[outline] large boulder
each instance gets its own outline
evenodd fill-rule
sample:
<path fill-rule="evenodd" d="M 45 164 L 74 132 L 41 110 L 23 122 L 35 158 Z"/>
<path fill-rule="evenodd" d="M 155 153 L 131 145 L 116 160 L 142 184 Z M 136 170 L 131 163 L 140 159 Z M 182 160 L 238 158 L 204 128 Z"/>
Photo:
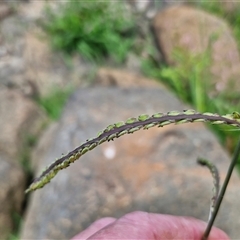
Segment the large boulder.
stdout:
<path fill-rule="evenodd" d="M 32 194 L 21 233 L 21 239 L 69 239 L 92 223 L 96 219 L 106 216 L 118 217 L 131 211 L 138 210 L 179 215 L 187 215 L 207 220 L 210 200 L 212 193 L 212 177 L 208 170 L 198 166 L 195 159 L 200 156 L 211 160 L 219 169 L 222 180 L 225 175 L 229 162 L 229 157 L 219 144 L 215 136 L 200 123 L 175 126 L 171 125 L 162 129 L 154 128 L 147 131 L 142 130 L 131 135 L 122 137 L 113 142 L 105 143 L 85 155 L 71 166 L 59 173 L 48 185 Z M 87 139 L 96 136 L 97 132 L 112 123 L 145 113 L 166 112 L 174 109 L 179 111 L 187 107 L 181 103 L 171 94 L 164 89 L 158 88 L 131 88 L 99 87 L 79 89 L 71 97 L 59 122 L 49 127 L 40 140 L 37 148 L 33 156 L 33 163 L 37 175 L 56 158 L 78 146 Z M 217 220 L 216 225 L 228 233 L 231 238 L 236 238 L 240 235 L 239 228 L 240 220 L 238 211 L 240 194 L 238 190 L 239 186 L 239 179 L 234 174 Z"/>

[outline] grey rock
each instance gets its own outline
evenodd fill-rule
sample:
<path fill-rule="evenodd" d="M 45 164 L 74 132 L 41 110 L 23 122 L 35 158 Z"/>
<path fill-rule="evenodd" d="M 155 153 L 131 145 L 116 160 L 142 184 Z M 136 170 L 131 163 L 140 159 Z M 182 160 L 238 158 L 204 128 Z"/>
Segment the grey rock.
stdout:
<path fill-rule="evenodd" d="M 175 1 L 163 0 L 159 1 L 149 0 L 141 1 L 143 0 L 126 0 L 134 9 L 136 11 L 144 15 L 149 19 L 152 19 L 156 14 L 158 10 L 161 10 L 169 6 L 169 5 L 178 4 L 182 4 L 185 2 L 183 1 Z"/>
<path fill-rule="evenodd" d="M 14 85 L 14 83 L 11 79 L 16 78 L 16 75 L 20 75 L 24 73 L 25 67 L 21 58 L 13 57 L 10 58 L 0 64 L 0 75 L 1 83 L 5 85 L 10 86 Z M 3 54 L 4 54 L 4 49 L 2 50 Z"/>
<path fill-rule="evenodd" d="M 38 27 L 37 27 L 25 33 L 24 41 L 26 45 L 25 47 L 25 51 L 22 57 L 23 57 L 25 68 L 24 79 L 27 79 L 31 81 L 38 91 L 40 97 L 43 97 L 52 93 L 55 88 L 64 90 L 68 86 L 74 86 L 79 85 L 81 81 L 81 77 L 87 73 L 93 70 L 89 68 L 90 64 L 86 64 L 77 57 L 73 58 L 70 66 L 66 62 L 63 55 L 59 52 L 55 52 L 52 50 L 45 33 Z"/>
<path fill-rule="evenodd" d="M 146 131 L 142 130 L 133 134 L 120 138 L 113 142 L 105 143 L 85 155 L 71 166 L 61 172 L 44 188 L 33 193 L 28 208 L 21 235 L 21 239 L 69 239 L 92 223 L 96 219 L 105 216 L 119 217 L 126 213 L 137 210 L 180 215 L 187 215 L 207 220 L 210 200 L 212 192 L 212 179 L 208 170 L 198 166 L 195 159 L 199 156 L 209 159 L 217 165 L 223 178 L 229 163 L 229 157 L 219 144 L 215 136 L 200 123 L 173 125 L 160 129 L 156 128 Z M 172 95 L 163 89 L 153 88 L 144 89 L 140 88 L 121 89 L 115 88 L 96 87 L 77 90 L 71 97 L 59 122 L 48 129 L 41 139 L 33 157 L 34 165 L 37 175 L 56 158 L 78 146 L 88 138 L 96 136 L 97 132 L 112 123 L 145 113 L 166 112 L 172 110 L 182 110 L 187 108 Z M 217 220 L 216 226 L 221 228 L 229 234 L 231 238 L 238 238 L 240 234 L 239 229 L 240 220 L 239 215 L 239 180 L 235 174 L 232 179 Z"/>
<path fill-rule="evenodd" d="M 17 15 L 13 15 L 2 22 L 1 27 L 1 33 L 8 42 L 15 42 L 19 40 L 16 38 L 20 38 L 23 37 L 27 29 L 26 21 L 24 19 Z"/>
<path fill-rule="evenodd" d="M 7 154 L 13 157 L 17 160 L 16 161 L 20 159 L 20 154 L 26 143 L 27 138 L 37 136 L 40 132 L 46 120 L 46 117 L 43 111 L 30 99 L 24 96 L 18 91 L 9 89 L 1 86 L 0 91 L 0 131 L 1 132 L 0 139 L 0 152 Z"/>
<path fill-rule="evenodd" d="M 59 89 L 64 89 L 67 85 L 74 86 L 81 84 L 82 76 L 89 74 L 92 64 L 86 63 L 78 56 L 72 58 L 71 65 L 69 64 L 61 53 L 57 53 L 52 50 L 46 35 L 38 23 L 46 18 L 45 12 L 46 5 L 54 9 L 60 6 L 59 1 L 52 1 L 48 2 L 42 1 L 30 1 L 26 3 L 16 3 L 14 14 L 8 17 L 1 22 L 0 31 L 0 55 L 1 59 L 0 68 L 0 83 L 19 90 L 26 95 L 32 97 L 43 97 L 50 94 L 55 90 L 57 85 Z M 1 18 L 1 4 L 0 6 L 0 20 Z"/>

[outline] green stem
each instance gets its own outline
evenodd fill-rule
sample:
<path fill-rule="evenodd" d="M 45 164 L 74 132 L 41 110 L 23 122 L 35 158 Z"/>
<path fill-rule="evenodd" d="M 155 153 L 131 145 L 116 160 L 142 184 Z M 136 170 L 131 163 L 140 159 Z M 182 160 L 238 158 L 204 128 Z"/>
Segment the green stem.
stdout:
<path fill-rule="evenodd" d="M 225 193 L 234 168 L 237 162 L 240 152 L 240 140 L 239 138 L 238 144 L 235 150 L 234 155 L 232 159 L 231 163 L 229 166 L 227 174 L 220 192 L 218 198 L 216 202 L 215 208 L 212 215 L 210 220 L 209 221 L 206 229 L 203 236 L 202 240 L 207 240 L 214 222 L 216 217 L 222 201 Z"/>

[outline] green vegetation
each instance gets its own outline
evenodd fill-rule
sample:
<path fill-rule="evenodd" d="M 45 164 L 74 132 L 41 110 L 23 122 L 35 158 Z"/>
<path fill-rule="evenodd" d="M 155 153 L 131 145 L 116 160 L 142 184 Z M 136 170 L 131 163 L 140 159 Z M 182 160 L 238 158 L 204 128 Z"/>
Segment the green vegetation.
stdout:
<path fill-rule="evenodd" d="M 214 14 L 223 19 L 228 23 L 231 28 L 236 41 L 238 45 L 238 49 L 240 50 L 240 4 L 234 3 L 234 7 L 230 10 L 226 10 L 226 7 L 223 6 L 224 3 L 219 2 L 215 1 L 206 1 L 202 0 L 198 2 L 198 7 L 212 14 Z M 217 99 L 213 99 L 215 104 L 220 108 L 220 113 L 234 110 L 238 110 L 240 107 L 240 98 L 239 93 L 229 92 L 230 93 L 225 93 Z M 220 131 L 219 129 L 215 129 L 217 132 L 224 145 L 227 146 L 228 150 L 232 152 L 236 145 L 239 134 L 238 130 L 234 132 L 228 131 Z M 240 170 L 240 162 L 238 162 L 239 168 Z"/>
<path fill-rule="evenodd" d="M 21 226 L 23 219 L 23 218 L 19 213 L 15 212 L 12 215 L 13 220 L 14 224 L 14 229 L 13 231 L 8 238 L 8 240 L 18 240 L 20 239 L 19 234 L 19 230 Z"/>
<path fill-rule="evenodd" d="M 210 82 L 211 78 L 211 74 L 208 67 L 211 62 L 211 56 L 208 50 L 201 54 L 193 56 L 181 50 L 176 50 L 174 53 L 174 57 L 176 64 L 173 66 L 162 66 L 149 59 L 143 60 L 142 69 L 145 74 L 159 80 L 169 87 L 177 96 L 185 102 L 192 105 L 196 109 L 201 112 L 216 112 L 220 114 L 224 114 L 235 111 L 240 108 L 240 100 L 238 95 L 228 94 L 221 94 L 212 98 L 208 95 L 211 90 Z M 233 128 L 226 126 L 210 126 L 218 136 L 223 145 L 228 148 L 229 151 L 233 151 L 236 145 L 239 135 L 237 131 L 231 131 Z"/>
<path fill-rule="evenodd" d="M 32 169 L 31 171 L 30 157 L 32 149 L 33 149 L 37 142 L 37 136 L 29 135 L 27 135 L 22 138 L 23 143 L 23 147 L 20 151 L 19 157 L 19 161 L 21 165 L 23 170 L 29 175 L 31 175 Z"/>
<path fill-rule="evenodd" d="M 12 233 L 12 235 L 11 233 L 8 239 L 9 240 L 19 240 L 20 239 L 18 235 L 20 235 L 18 233 L 14 234 L 16 233 Z"/>
<path fill-rule="evenodd" d="M 211 59 L 210 48 L 203 53 L 193 56 L 187 53 L 182 50 L 176 49 L 173 54 L 175 62 L 175 66 L 167 66 L 152 60 L 153 58 L 145 59 L 142 64 L 143 72 L 148 76 L 158 79 L 163 82 L 181 99 L 187 103 L 190 104 L 196 109 L 201 112 L 209 111 L 210 112 L 216 112 L 220 114 L 223 114 L 237 110 L 240 108 L 240 98 L 239 93 L 233 92 L 234 88 L 229 92 L 219 94 L 211 98 L 210 94 L 212 87 L 209 83 L 211 82 L 211 74 L 208 67 L 211 63 Z M 214 1 L 199 1 L 197 4 L 198 7 L 213 14 L 214 14 L 227 21 L 232 29 L 240 50 L 240 5 L 230 12 L 226 11 L 221 3 Z M 218 136 L 222 144 L 223 144 L 231 153 L 237 144 L 238 136 L 238 131 L 231 131 L 231 128 L 227 127 L 210 126 Z M 213 36 L 209 43 L 209 48 L 217 36 Z"/>
<path fill-rule="evenodd" d="M 107 1 L 69 1 L 60 7 L 58 12 L 47 8 L 47 20 L 43 22 L 43 27 L 48 34 L 52 44 L 55 49 L 60 50 L 67 54 L 70 54 L 78 52 L 83 57 L 87 59 L 99 62 L 108 57 L 112 58 L 117 62 L 123 62 L 128 52 L 133 45 L 135 30 L 135 25 L 133 19 L 124 8 L 122 2 L 114 2 L 114 5 Z"/>
<path fill-rule="evenodd" d="M 48 115 L 52 120 L 58 120 L 62 112 L 63 106 L 65 105 L 66 101 L 73 90 L 71 87 L 66 87 L 65 89 L 61 89 L 59 88 L 53 89 L 51 93 L 44 97 L 39 98 L 37 101 L 42 108 L 45 109 L 45 110 Z"/>
<path fill-rule="evenodd" d="M 210 109 L 207 109 L 207 90 L 208 88 L 206 79 L 209 79 L 210 72 L 206 70 L 210 62 L 210 57 L 208 53 L 200 54 L 202 55 L 192 56 L 179 50 L 174 52 L 174 57 L 176 62 L 176 66 L 162 66 L 154 64 L 154 62 L 149 60 L 145 60 L 142 65 L 144 73 L 150 76 L 160 80 L 172 89 L 176 94 L 179 97 L 186 102 L 190 103 L 196 107 L 201 113 Z"/>

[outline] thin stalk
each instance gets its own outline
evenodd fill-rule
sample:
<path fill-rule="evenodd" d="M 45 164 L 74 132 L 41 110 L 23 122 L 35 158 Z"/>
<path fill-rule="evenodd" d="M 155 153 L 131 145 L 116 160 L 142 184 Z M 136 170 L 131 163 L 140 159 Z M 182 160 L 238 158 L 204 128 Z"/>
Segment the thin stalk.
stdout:
<path fill-rule="evenodd" d="M 216 202 L 215 208 L 211 217 L 211 218 L 208 223 L 206 229 L 202 238 L 202 240 L 207 240 L 214 222 L 216 217 L 222 201 L 225 193 L 234 168 L 237 162 L 240 152 L 240 140 L 239 138 L 238 144 L 236 148 L 231 162 L 228 169 L 227 174 L 225 178 L 224 182 L 219 194 L 218 198 Z"/>
<path fill-rule="evenodd" d="M 208 167 L 212 175 L 213 179 L 213 195 L 211 201 L 209 215 L 208 221 L 210 221 L 211 218 L 215 208 L 217 199 L 218 199 L 220 186 L 220 179 L 218 170 L 216 166 L 207 160 L 205 159 L 199 158 L 197 161 L 200 165 Z"/>

